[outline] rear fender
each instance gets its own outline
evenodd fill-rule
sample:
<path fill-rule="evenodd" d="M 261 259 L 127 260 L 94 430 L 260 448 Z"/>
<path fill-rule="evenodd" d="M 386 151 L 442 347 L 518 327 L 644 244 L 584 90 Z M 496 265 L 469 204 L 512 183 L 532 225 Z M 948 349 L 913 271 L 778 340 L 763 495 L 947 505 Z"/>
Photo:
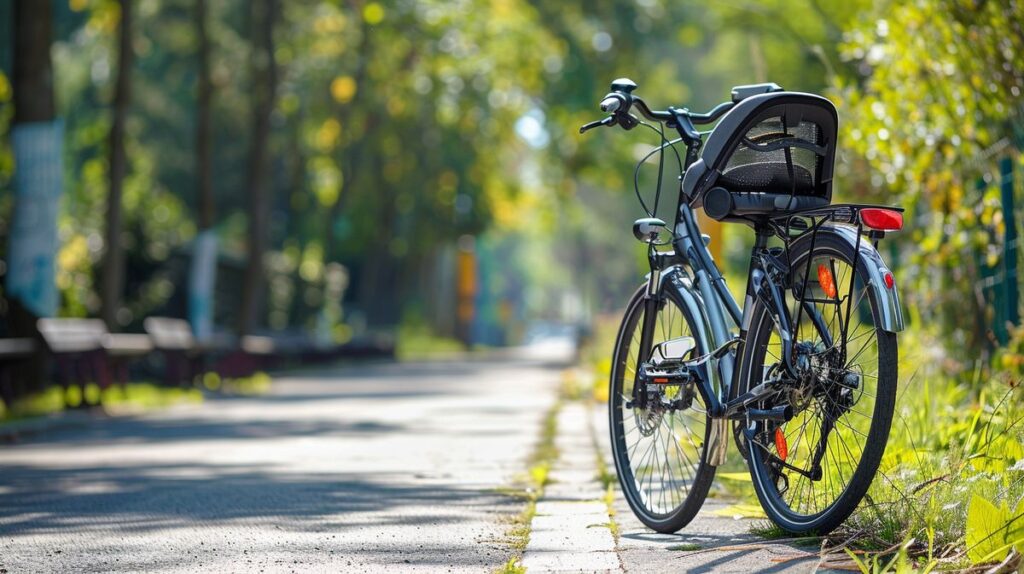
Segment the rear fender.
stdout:
<path fill-rule="evenodd" d="M 887 332 L 897 333 L 904 329 L 904 321 L 897 288 L 895 284 L 891 289 L 885 285 L 884 274 L 890 271 L 870 240 L 862 237 L 859 242 L 858 267 L 861 273 L 868 278 L 868 285 L 878 304 L 873 311 L 875 324 Z M 817 233 L 819 241 L 823 234 L 828 233 L 846 245 L 851 253 L 858 244 L 858 230 L 854 227 L 842 225 L 828 225 L 820 228 Z M 796 240 L 793 249 L 798 246 L 810 249 L 811 233 L 808 233 Z"/>

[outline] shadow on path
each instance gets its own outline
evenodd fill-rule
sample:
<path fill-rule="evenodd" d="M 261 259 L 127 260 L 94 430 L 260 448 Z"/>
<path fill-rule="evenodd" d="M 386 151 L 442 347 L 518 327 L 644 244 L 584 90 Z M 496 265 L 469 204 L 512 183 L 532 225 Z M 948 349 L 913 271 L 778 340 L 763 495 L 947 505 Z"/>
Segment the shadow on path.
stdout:
<path fill-rule="evenodd" d="M 406 424 L 374 419 L 375 410 L 401 400 L 410 412 L 421 413 L 415 400 L 447 397 L 472 401 L 477 391 L 471 382 L 495 365 L 482 362 L 462 364 L 396 364 L 338 369 L 312 369 L 282 376 L 288 382 L 265 396 L 212 400 L 193 410 L 177 411 L 166 416 L 114 417 L 76 428 L 43 433 L 10 448 L 8 462 L 0 455 L 0 536 L 69 532 L 138 532 L 257 519 L 286 530 L 348 529 L 389 524 L 443 523 L 470 520 L 475 512 L 491 512 L 510 503 L 508 498 L 470 483 L 459 485 L 442 473 L 381 473 L 366 464 L 346 460 L 344 452 L 326 452 L 335 441 L 326 441 L 323 456 L 332 464 L 292 468 L 285 463 L 232 464 L 234 447 L 268 441 L 268 448 L 290 448 L 269 443 L 270 439 L 346 437 L 352 441 L 428 432 L 442 438 L 457 432 L 498 433 L 487 429 L 446 428 L 442 419 L 436 429 L 411 428 Z M 126 447 L 126 460 L 103 465 L 63 461 L 61 453 L 77 451 L 76 461 L 83 460 L 81 452 Z M 491 414 L 514 413 L 516 408 L 490 403 Z M 351 513 L 377 513 L 370 525 Z M 165 462 L 155 461 L 171 443 L 177 443 Z M 300 401 L 319 402 L 324 408 L 295 407 Z M 403 456 L 400 452 L 380 452 L 381 461 Z M 348 405 L 342 412 L 330 403 Z M 194 445 L 195 463 L 188 459 Z M 47 448 L 45 457 L 33 452 Z M 423 516 L 424 507 L 434 510 Z"/>
<path fill-rule="evenodd" d="M 54 470 L 34 467 L 5 467 L 0 489 L 0 535 L 25 534 L 71 528 L 79 532 L 111 529 L 132 532 L 258 517 L 283 523 L 279 527 L 301 530 L 315 524 L 318 530 L 325 526 L 324 517 L 346 513 L 388 511 L 390 519 L 413 525 L 420 519 L 434 524 L 445 521 L 444 515 L 410 516 L 401 512 L 403 507 L 422 505 L 452 507 L 485 507 L 501 503 L 500 495 L 434 484 L 411 485 L 411 476 L 382 476 L 373 481 L 357 475 L 333 474 L 328 475 L 273 473 L 250 466 L 192 464 L 155 466 L 104 466 Z M 334 530 L 361 526 L 357 521 L 333 524 Z"/>

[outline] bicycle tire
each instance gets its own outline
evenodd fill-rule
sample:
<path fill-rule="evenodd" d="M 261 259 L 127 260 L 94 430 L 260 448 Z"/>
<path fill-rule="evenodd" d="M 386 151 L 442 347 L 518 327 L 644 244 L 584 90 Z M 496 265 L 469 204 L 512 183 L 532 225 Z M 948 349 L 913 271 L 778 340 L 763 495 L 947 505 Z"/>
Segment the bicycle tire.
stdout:
<path fill-rule="evenodd" d="M 665 466 L 669 469 L 671 489 L 682 486 L 679 502 L 653 509 L 654 487 L 652 479 L 645 493 L 642 459 L 639 455 L 637 444 L 631 449 L 627 439 L 629 434 L 627 413 L 632 415 L 634 422 L 647 415 L 648 409 L 634 409 L 627 411 L 623 401 L 627 394 L 627 383 L 631 393 L 630 351 L 636 354 L 639 349 L 634 343 L 638 338 L 644 312 L 645 288 L 641 288 L 631 299 L 621 324 L 613 353 L 613 362 L 609 384 L 609 418 L 613 456 L 619 483 L 629 506 L 640 521 L 650 528 L 660 533 L 673 533 L 682 528 L 692 520 L 702 506 L 712 483 L 716 469 L 706 463 L 706 448 L 711 425 L 705 409 L 702 416 L 704 428 L 703 433 L 693 432 L 680 417 L 679 429 L 687 434 L 688 448 L 692 448 L 695 460 L 690 460 L 689 482 L 677 482 L 670 476 L 673 470 L 668 448 L 664 448 Z M 682 302 L 680 296 L 668 289 L 658 313 L 662 317 L 666 308 L 678 310 L 682 320 L 680 325 L 693 334 L 697 333 L 695 320 Z M 706 342 L 695 336 L 696 354 L 708 353 Z M 669 439 L 675 439 L 676 412 L 670 414 Z M 673 336 L 671 320 L 668 332 L 662 331 L 662 340 Z M 686 456 L 679 444 L 673 451 L 678 458 Z M 648 451 L 658 456 L 656 437 Z M 664 422 L 663 418 L 658 421 L 658 429 L 655 434 L 659 436 Z M 682 475 L 687 466 L 680 464 L 676 467 Z M 698 394 L 693 403 L 703 408 Z M 634 424 L 633 430 L 640 432 L 640 427 Z M 686 409 L 699 414 L 700 409 Z M 694 439 L 698 434 L 700 442 L 699 446 Z M 678 436 L 678 442 L 682 444 L 683 438 Z M 662 501 L 666 500 L 662 489 Z M 637 470 L 641 475 L 638 481 Z"/>
<path fill-rule="evenodd" d="M 832 482 L 833 477 L 822 470 L 823 476 L 817 480 L 793 472 L 798 481 L 828 483 L 827 489 L 840 492 L 830 503 L 815 511 L 801 511 L 785 500 L 784 495 L 791 487 L 786 477 L 784 491 L 780 493 L 779 464 L 770 457 L 773 446 L 766 440 L 745 445 L 748 449 L 747 464 L 757 496 L 769 519 L 785 531 L 798 535 L 812 533 L 822 535 L 832 531 L 849 517 L 866 494 L 881 462 L 890 430 L 895 403 L 898 374 L 898 348 L 895 334 L 881 329 L 873 323 L 878 303 L 871 289 L 866 288 L 865 272 L 850 261 L 850 247 L 835 235 L 823 234 L 816 239 L 812 255 L 805 243 L 800 244 L 796 252 L 790 254 L 793 268 L 798 270 L 808 257 L 812 265 L 821 258 L 841 261 L 857 274 L 864 294 L 856 297 L 858 313 L 862 296 L 868 301 L 870 313 L 860 313 L 872 317 L 873 334 L 877 339 L 877 368 L 871 416 L 852 408 L 841 416 L 856 412 L 870 420 L 868 432 L 863 433 L 847 422 L 852 435 L 862 435 L 864 439 L 856 465 L 840 491 Z M 761 382 L 754 379 L 754 372 L 764 374 L 764 363 L 770 337 L 776 330 L 776 325 L 767 307 L 759 300 L 753 309 L 751 326 L 743 354 L 739 394 Z M 831 459 L 854 458 L 854 453 L 841 437 L 844 429 L 839 428 L 839 435 L 831 435 L 826 441 L 825 456 Z M 766 432 L 770 423 L 760 422 L 749 427 L 756 432 Z M 843 443 L 831 451 L 830 437 L 839 436 Z M 823 404 L 825 409 L 836 406 L 837 401 L 827 397 Z M 869 375 L 862 373 L 862 384 L 866 389 Z M 871 395 L 861 388 L 861 400 Z M 861 354 L 870 343 L 869 338 L 861 347 Z M 766 403 L 759 406 L 765 408 L 776 405 Z M 793 274 L 803 280 L 798 271 Z M 792 421 L 776 427 L 783 428 Z M 852 312 L 849 321 L 853 322 Z M 842 285 L 840 278 L 836 283 Z"/>

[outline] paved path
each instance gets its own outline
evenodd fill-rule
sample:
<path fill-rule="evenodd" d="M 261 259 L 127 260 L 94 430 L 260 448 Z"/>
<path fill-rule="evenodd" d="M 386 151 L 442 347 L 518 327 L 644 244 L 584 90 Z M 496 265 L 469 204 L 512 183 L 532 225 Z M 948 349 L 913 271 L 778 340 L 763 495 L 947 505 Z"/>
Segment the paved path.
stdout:
<path fill-rule="evenodd" d="M 539 433 L 541 419 L 554 402 L 561 372 L 515 361 L 367 365 L 311 371 L 276 378 L 271 395 L 253 398 L 221 399 L 143 416 L 102 420 L 33 437 L 18 445 L 0 447 L 0 572 L 137 571 L 184 572 L 492 572 L 512 555 L 504 540 L 508 524 L 501 517 L 520 512 L 523 503 L 496 491 L 522 473 Z M 748 533 L 749 522 L 715 515 L 727 503 L 711 498 L 698 518 L 677 536 L 656 535 L 639 525 L 618 493 L 612 505 L 620 536 L 614 536 L 597 471 L 598 455 L 609 461 L 605 408 L 571 401 L 560 410 L 557 443 L 561 454 L 532 524 L 533 532 L 523 560 L 530 572 L 809 572 L 818 562 L 809 551 L 777 544 L 762 545 Z M 683 545 L 700 545 L 701 551 L 679 550 Z"/>
<path fill-rule="evenodd" d="M 0 572 L 163 571 L 257 572 L 292 571 L 489 572 L 507 560 L 511 552 L 501 543 L 506 527 L 499 517 L 520 511 L 521 503 L 494 491 L 523 470 L 544 414 L 554 399 L 560 371 L 511 363 L 473 362 L 391 365 L 303 372 L 276 380 L 270 396 L 216 400 L 146 416 L 113 419 L 37 436 L 17 445 L 0 447 Z"/>

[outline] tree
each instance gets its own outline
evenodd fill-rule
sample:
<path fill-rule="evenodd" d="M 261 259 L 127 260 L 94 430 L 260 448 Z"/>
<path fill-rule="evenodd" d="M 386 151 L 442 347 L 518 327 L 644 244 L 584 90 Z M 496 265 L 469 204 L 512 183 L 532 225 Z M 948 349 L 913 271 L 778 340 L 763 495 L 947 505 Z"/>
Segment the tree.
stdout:
<path fill-rule="evenodd" d="M 13 99 L 15 105 L 11 138 L 13 155 L 19 166 L 14 179 L 15 201 L 9 229 L 5 294 L 9 304 L 9 325 L 12 335 L 31 336 L 36 333 L 36 319 L 56 314 L 58 304 L 54 276 L 56 251 L 58 247 L 57 227 L 58 205 L 63 186 L 62 147 L 64 134 L 63 123 L 56 119 L 51 52 L 53 20 L 51 3 L 31 0 L 18 0 L 13 3 L 14 41 Z M 40 386 L 45 372 L 45 360 L 38 356 L 15 376 Z M 0 399 L 9 404 L 13 397 L 10 387 L 4 384 Z"/>
<path fill-rule="evenodd" d="M 253 88 L 252 122 L 253 128 L 245 188 L 249 194 L 247 240 L 247 259 L 239 317 L 238 332 L 243 335 L 251 331 L 258 323 L 257 315 L 263 294 L 265 281 L 263 259 L 268 242 L 269 196 L 268 144 L 270 129 L 270 117 L 274 107 L 277 79 L 273 34 L 276 11 L 276 0 L 253 0 L 250 4 L 250 27 L 252 42 L 250 60 Z"/>
<path fill-rule="evenodd" d="M 7 296 L 12 304 L 11 315 L 12 331 L 24 335 L 34 333 L 35 318 L 54 314 L 57 304 L 54 283 L 54 258 L 57 246 L 56 227 L 57 205 L 62 186 L 61 148 L 63 137 L 63 124 L 54 121 L 56 116 L 51 55 L 53 19 L 51 3 L 31 0 L 17 0 L 14 4 L 14 43 L 13 98 L 15 108 L 11 133 L 14 158 L 21 163 L 15 179 L 16 196 L 8 247 Z"/>
<path fill-rule="evenodd" d="M 134 51 L 132 44 L 132 0 L 120 0 L 120 9 L 118 51 L 118 66 L 113 105 L 113 118 L 109 138 L 109 186 L 106 215 L 105 252 L 103 260 L 100 295 L 102 300 L 101 315 L 111 330 L 119 327 L 118 317 L 124 285 L 125 269 L 125 255 L 121 240 L 123 212 L 122 200 L 124 179 L 127 171 L 127 158 L 125 142 L 125 127 L 131 95 L 131 75 Z"/>
<path fill-rule="evenodd" d="M 210 68 L 210 41 L 207 29 L 207 0 L 196 0 L 194 11 L 198 67 L 196 109 L 195 154 L 198 224 L 198 233 L 193 243 L 192 260 L 189 275 L 189 318 L 196 336 L 201 339 L 206 339 L 212 334 L 214 289 L 216 280 L 218 243 L 214 225 L 215 209 L 212 170 L 211 137 L 211 103 L 213 91 Z"/>

